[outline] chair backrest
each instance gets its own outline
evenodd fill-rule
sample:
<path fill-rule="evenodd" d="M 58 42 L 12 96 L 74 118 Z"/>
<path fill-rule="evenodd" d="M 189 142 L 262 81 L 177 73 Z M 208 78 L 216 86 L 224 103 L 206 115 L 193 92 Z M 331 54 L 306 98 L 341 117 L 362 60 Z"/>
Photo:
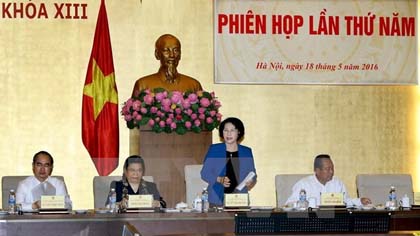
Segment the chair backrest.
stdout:
<path fill-rule="evenodd" d="M 2 208 L 5 209 L 8 207 L 8 199 L 9 191 L 13 188 L 16 192 L 19 182 L 30 176 L 3 176 L 2 179 Z M 63 181 L 64 183 L 64 177 L 62 176 L 53 176 Z"/>
<path fill-rule="evenodd" d="M 305 177 L 312 174 L 279 174 L 275 176 L 276 200 L 277 200 L 277 207 L 279 207 L 283 206 L 286 202 L 288 198 L 292 193 L 292 188 L 296 182 Z"/>
<path fill-rule="evenodd" d="M 357 192 L 359 197 L 366 197 L 370 198 L 373 204 L 384 204 L 388 199 L 389 191 L 391 186 L 395 186 L 398 200 L 406 194 L 410 199 L 410 203 L 413 204 L 413 188 L 411 175 L 407 174 L 360 174 L 356 176 L 356 180 Z"/>
<path fill-rule="evenodd" d="M 105 207 L 105 205 L 112 181 L 118 181 L 122 179 L 122 176 L 95 176 L 93 179 L 93 183 L 94 203 L 94 208 L 101 208 Z M 150 182 L 153 182 L 153 177 L 151 176 L 143 176 L 143 179 Z"/>
<path fill-rule="evenodd" d="M 138 230 L 137 230 L 135 226 L 134 226 L 128 222 L 125 222 L 123 226 L 122 235 L 123 236 L 141 236 L 141 235 Z"/>
<path fill-rule="evenodd" d="M 186 188 L 186 202 L 190 208 L 191 206 L 192 208 L 192 203 L 198 193 L 201 193 L 203 189 L 204 188 L 208 186 L 207 182 L 201 179 L 201 175 L 200 173 L 203 166 L 204 165 L 186 165 L 185 164 L 184 169 Z"/>

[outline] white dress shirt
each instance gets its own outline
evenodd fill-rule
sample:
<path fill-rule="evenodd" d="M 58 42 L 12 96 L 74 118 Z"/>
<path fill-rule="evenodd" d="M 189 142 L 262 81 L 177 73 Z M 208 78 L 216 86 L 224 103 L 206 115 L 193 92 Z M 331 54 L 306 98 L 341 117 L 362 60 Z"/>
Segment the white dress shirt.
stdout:
<path fill-rule="evenodd" d="M 32 204 L 36 201 L 40 200 L 40 195 L 34 192 L 39 192 L 38 190 L 42 184 L 42 188 L 44 188 L 46 192 L 51 193 L 55 190 L 55 195 L 53 192 L 53 195 L 61 196 L 65 196 L 66 205 L 67 207 L 71 206 L 71 201 L 68 195 L 66 187 L 64 182 L 57 178 L 49 176 L 44 182 L 40 182 L 35 176 L 30 176 L 25 179 L 19 182 L 16 193 L 16 203 L 22 205 L 22 210 L 27 211 L 32 210 Z M 52 194 L 45 194 L 50 195 Z"/>
<path fill-rule="evenodd" d="M 317 206 L 321 205 L 320 204 L 320 199 L 321 193 L 332 193 L 337 192 L 344 193 L 344 201 L 347 206 L 361 206 L 361 202 L 359 198 L 352 199 L 348 196 L 346 188 L 343 182 L 337 178 L 338 177 L 333 176 L 332 180 L 329 181 L 324 185 L 320 183 L 314 174 L 303 178 L 296 183 L 293 187 L 291 196 L 288 199 L 286 203 L 291 204 L 299 200 L 299 195 L 301 190 L 304 189 L 306 192 L 307 199 L 310 198 L 315 198 Z"/>

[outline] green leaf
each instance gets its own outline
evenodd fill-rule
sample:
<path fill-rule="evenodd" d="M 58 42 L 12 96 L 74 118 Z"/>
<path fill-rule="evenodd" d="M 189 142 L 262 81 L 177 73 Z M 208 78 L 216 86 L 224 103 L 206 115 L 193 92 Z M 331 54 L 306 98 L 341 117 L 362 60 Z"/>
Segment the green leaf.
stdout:
<path fill-rule="evenodd" d="M 175 130 L 177 134 L 183 135 L 184 134 L 188 131 L 185 127 L 186 126 L 180 125 L 178 126 L 177 126 L 176 130 Z"/>

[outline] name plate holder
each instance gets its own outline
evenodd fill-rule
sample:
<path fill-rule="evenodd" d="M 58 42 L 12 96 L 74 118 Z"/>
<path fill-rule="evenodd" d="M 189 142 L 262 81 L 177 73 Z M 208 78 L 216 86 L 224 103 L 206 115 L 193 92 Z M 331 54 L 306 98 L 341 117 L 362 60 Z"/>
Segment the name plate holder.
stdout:
<path fill-rule="evenodd" d="M 68 209 L 66 209 L 65 204 L 65 197 L 61 195 L 55 195 L 51 196 L 43 195 L 41 197 L 41 208 L 39 209 L 39 213 L 42 214 L 66 214 L 70 213 Z"/>
<path fill-rule="evenodd" d="M 157 208 L 156 210 L 153 206 L 153 195 L 149 194 L 143 194 L 139 195 L 128 195 L 128 197 L 127 208 L 125 212 L 130 213 L 135 213 L 150 212 L 154 212 L 159 209 Z"/>
<path fill-rule="evenodd" d="M 227 211 L 237 211 L 250 210 L 249 201 L 249 194 L 247 193 L 234 193 L 230 194 L 225 194 L 224 197 L 224 210 Z"/>
<path fill-rule="evenodd" d="M 65 200 L 64 196 L 60 195 L 50 196 L 42 195 L 41 198 L 41 209 L 65 209 Z"/>
<path fill-rule="evenodd" d="M 334 192 L 330 193 L 321 193 L 321 197 L 320 202 L 321 203 L 319 207 L 321 209 L 335 209 L 333 210 L 340 209 L 345 209 L 344 198 L 344 193 L 337 192 Z"/>
<path fill-rule="evenodd" d="M 149 194 L 143 194 L 141 195 L 129 195 L 128 202 L 128 208 L 153 208 L 153 195 Z"/>
<path fill-rule="evenodd" d="M 420 207 L 420 192 L 414 192 L 414 200 L 413 201 L 414 205 L 419 205 Z"/>
<path fill-rule="evenodd" d="M 414 192 L 413 206 L 412 204 L 411 208 L 414 209 L 420 209 L 420 192 Z"/>

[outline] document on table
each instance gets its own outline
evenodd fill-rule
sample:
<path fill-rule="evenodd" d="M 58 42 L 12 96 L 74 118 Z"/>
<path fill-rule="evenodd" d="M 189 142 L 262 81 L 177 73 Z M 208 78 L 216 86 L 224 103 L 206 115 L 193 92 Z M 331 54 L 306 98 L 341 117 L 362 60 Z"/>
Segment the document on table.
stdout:
<path fill-rule="evenodd" d="M 253 179 L 255 176 L 256 175 L 255 172 L 251 171 L 252 172 L 249 172 L 247 176 L 246 175 L 245 179 L 235 188 L 240 191 L 246 186 L 246 183 Z"/>

